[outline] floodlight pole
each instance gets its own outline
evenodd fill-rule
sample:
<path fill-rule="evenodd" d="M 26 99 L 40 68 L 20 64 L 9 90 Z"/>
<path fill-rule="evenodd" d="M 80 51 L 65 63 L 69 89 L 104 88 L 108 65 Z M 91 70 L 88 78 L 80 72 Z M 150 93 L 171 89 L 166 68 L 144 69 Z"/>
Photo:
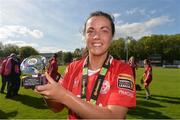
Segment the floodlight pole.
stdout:
<path fill-rule="evenodd" d="M 126 62 L 128 62 L 128 46 L 127 44 L 126 56 Z"/>
<path fill-rule="evenodd" d="M 125 43 L 126 46 L 126 62 L 128 62 L 128 43 L 129 37 L 126 37 L 125 40 L 126 45 Z"/>

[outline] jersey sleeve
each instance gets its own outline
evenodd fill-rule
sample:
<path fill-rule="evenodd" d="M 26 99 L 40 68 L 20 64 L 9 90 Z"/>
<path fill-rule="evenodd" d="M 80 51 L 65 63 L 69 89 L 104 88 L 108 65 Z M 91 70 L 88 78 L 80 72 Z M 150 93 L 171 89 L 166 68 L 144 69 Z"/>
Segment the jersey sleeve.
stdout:
<path fill-rule="evenodd" d="M 63 79 L 59 81 L 62 86 L 67 89 L 69 88 L 69 83 L 71 70 L 71 66 L 69 65 L 68 65 L 65 70 L 64 78 Z"/>
<path fill-rule="evenodd" d="M 82 66 L 83 60 L 81 61 L 76 61 L 69 64 L 65 71 L 64 79 L 62 81 L 62 86 L 67 89 L 71 91 L 72 91 L 74 80 L 77 76 L 78 74 L 82 72 Z"/>
<path fill-rule="evenodd" d="M 113 78 L 116 79 L 112 81 L 112 83 L 110 91 L 111 92 L 109 96 L 108 103 L 106 104 L 111 105 L 115 105 L 127 107 L 129 108 L 137 106 L 136 105 L 136 98 L 135 81 L 133 75 L 132 70 L 129 65 L 125 65 L 121 66 L 118 66 L 122 68 L 117 73 L 116 77 Z"/>

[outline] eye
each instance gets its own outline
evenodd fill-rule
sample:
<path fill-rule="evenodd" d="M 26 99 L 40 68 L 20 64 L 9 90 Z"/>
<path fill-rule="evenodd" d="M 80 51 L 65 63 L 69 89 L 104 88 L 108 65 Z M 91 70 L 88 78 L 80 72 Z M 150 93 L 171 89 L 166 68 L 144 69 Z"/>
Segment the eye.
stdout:
<path fill-rule="evenodd" d="M 93 33 L 95 31 L 91 29 L 89 29 L 89 31 L 88 29 L 86 33 Z"/>
<path fill-rule="evenodd" d="M 106 27 L 102 27 L 101 30 L 103 33 L 107 33 L 111 31 Z"/>
<path fill-rule="evenodd" d="M 105 29 L 101 30 L 106 33 L 109 32 L 109 31 Z"/>
<path fill-rule="evenodd" d="M 95 32 L 95 30 L 91 28 L 89 29 L 87 29 L 86 34 L 89 35 L 93 35 Z"/>

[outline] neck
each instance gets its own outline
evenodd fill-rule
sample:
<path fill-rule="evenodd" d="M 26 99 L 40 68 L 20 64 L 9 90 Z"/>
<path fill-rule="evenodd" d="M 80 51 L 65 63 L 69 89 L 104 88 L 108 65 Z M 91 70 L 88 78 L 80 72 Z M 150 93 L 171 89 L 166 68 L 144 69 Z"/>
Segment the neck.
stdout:
<path fill-rule="evenodd" d="M 105 54 L 98 56 L 90 54 L 89 55 L 89 67 L 88 65 L 89 69 L 93 70 L 97 70 L 97 69 L 101 68 L 106 58 L 108 53 L 105 53 Z"/>

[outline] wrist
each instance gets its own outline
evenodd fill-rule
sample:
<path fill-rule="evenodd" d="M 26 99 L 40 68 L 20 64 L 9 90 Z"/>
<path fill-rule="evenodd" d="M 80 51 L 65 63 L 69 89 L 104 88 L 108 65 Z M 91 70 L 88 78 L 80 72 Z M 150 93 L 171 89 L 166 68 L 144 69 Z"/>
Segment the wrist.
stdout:
<path fill-rule="evenodd" d="M 68 99 L 68 94 L 69 94 L 68 90 L 64 89 L 63 92 L 63 94 L 59 94 L 59 98 L 61 103 L 64 104 L 65 104 L 65 103 Z"/>
<path fill-rule="evenodd" d="M 70 91 L 66 90 L 65 94 L 62 98 L 61 100 L 63 100 L 60 102 L 66 106 L 69 106 L 69 104 L 72 104 L 73 99 L 74 101 L 74 96 Z"/>

